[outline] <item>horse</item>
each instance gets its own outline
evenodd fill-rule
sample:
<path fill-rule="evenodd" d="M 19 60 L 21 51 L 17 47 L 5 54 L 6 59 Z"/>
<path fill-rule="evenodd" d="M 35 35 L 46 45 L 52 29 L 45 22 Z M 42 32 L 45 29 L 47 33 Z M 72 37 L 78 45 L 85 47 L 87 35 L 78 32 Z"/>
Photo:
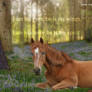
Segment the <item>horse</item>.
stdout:
<path fill-rule="evenodd" d="M 50 46 L 46 43 L 45 44 L 42 38 L 40 38 L 40 41 L 34 41 L 32 37 L 31 42 L 31 50 L 33 55 L 34 67 L 34 72 L 36 75 L 40 75 L 42 67 L 43 65 L 46 69 L 45 76 L 46 77 L 46 81 L 42 83 L 38 83 L 35 85 L 36 87 L 44 89 L 50 87 L 54 90 L 60 89 L 71 88 L 78 88 L 76 87 L 85 88 L 92 88 L 92 61 L 80 61 L 72 59 L 72 58 L 62 51 L 58 51 L 57 49 Z"/>

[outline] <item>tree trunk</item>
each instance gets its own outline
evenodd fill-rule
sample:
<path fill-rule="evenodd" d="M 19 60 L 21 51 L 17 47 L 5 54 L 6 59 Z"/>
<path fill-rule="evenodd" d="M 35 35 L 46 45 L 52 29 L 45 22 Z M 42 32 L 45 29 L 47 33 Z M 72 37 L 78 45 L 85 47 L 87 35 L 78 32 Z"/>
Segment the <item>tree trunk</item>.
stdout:
<path fill-rule="evenodd" d="M 20 45 L 23 46 L 24 44 L 24 0 L 20 0 L 20 5 L 21 3 L 20 10 Z"/>
<path fill-rule="evenodd" d="M 68 3 L 69 7 L 69 19 L 70 17 L 69 26 L 69 40 L 72 41 L 73 41 L 73 20 L 72 22 L 73 14 L 73 1 L 71 0 L 68 2 L 69 4 Z"/>
<path fill-rule="evenodd" d="M 12 51 L 12 38 L 11 25 L 11 4 L 10 0 L 0 0 L 0 38 L 2 42 L 2 44 L 4 51 L 8 51 L 6 52 Z"/>
<path fill-rule="evenodd" d="M 74 40 L 77 40 L 77 36 L 76 23 L 76 2 L 77 4 L 76 0 L 74 0 Z"/>
<path fill-rule="evenodd" d="M 8 64 L 8 62 L 5 55 L 1 44 L 1 39 L 0 41 L 0 69 L 9 69 Z"/>
<path fill-rule="evenodd" d="M 41 37 L 43 37 L 43 33 L 44 29 L 43 31 L 44 26 L 43 28 L 44 24 L 44 20 L 43 15 L 43 6 L 41 9 L 42 14 L 41 19 Z"/>
<path fill-rule="evenodd" d="M 32 2 L 31 4 L 31 23 L 30 21 L 31 25 L 31 38 L 32 38 L 33 26 L 33 15 L 32 6 Z"/>
<path fill-rule="evenodd" d="M 36 42 L 38 39 L 38 0 L 36 0 Z"/>
<path fill-rule="evenodd" d="M 84 13 L 84 14 L 83 18 L 84 16 L 83 21 L 84 19 L 83 23 L 84 27 L 83 25 L 84 30 L 83 28 L 84 34 L 84 39 L 86 39 L 86 23 L 87 11 L 87 6 Z M 84 3 L 87 4 L 87 0 L 84 0 Z"/>

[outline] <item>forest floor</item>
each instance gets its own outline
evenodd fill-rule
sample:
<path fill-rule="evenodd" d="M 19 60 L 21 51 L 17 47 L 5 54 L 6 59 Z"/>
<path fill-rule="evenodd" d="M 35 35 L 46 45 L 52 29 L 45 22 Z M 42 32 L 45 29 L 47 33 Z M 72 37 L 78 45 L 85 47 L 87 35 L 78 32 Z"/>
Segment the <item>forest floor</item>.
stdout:
<path fill-rule="evenodd" d="M 85 41 L 77 41 L 75 42 L 68 42 L 62 43 L 52 44 L 51 46 L 57 49 L 57 50 L 64 51 L 65 52 L 73 58 L 79 60 L 92 60 L 92 43 L 88 43 Z M 29 57 L 30 59 L 31 53 L 30 46 L 24 46 L 24 48 L 20 48 L 17 46 L 15 46 L 13 50 L 14 54 L 13 54 L 8 57 L 12 59 L 13 56 L 16 56 L 24 60 L 28 59 Z"/>
<path fill-rule="evenodd" d="M 46 80 L 44 74 L 44 72 L 45 70 L 43 66 L 43 70 L 41 76 L 35 76 L 35 73 L 34 75 L 32 68 L 33 70 L 33 64 L 32 60 L 33 61 L 31 56 L 30 46 L 25 46 L 24 48 L 20 48 L 17 46 L 15 46 L 13 50 L 13 54 L 9 55 L 10 54 L 7 54 L 10 68 L 10 71 L 3 70 L 2 72 L 0 69 L 0 92 L 87 92 L 88 89 L 82 89 L 78 88 L 73 90 L 67 89 L 60 91 L 62 90 L 53 91 L 49 88 L 44 90 L 34 87 L 35 84 L 39 82 L 42 82 Z M 84 41 L 78 41 L 74 42 L 70 42 L 54 44 L 50 45 L 61 51 L 63 51 L 67 53 L 73 58 L 79 60 L 92 60 L 92 43 L 88 43 Z"/>

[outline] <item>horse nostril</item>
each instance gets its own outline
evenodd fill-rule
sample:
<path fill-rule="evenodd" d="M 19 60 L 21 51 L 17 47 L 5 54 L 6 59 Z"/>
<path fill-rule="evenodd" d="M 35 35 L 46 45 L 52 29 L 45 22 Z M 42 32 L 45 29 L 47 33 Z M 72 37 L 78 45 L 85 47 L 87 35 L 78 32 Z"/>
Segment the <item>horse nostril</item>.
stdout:
<path fill-rule="evenodd" d="M 37 76 L 38 75 L 40 74 L 40 70 L 41 69 L 37 68 L 33 70 Z"/>
<path fill-rule="evenodd" d="M 40 72 L 40 69 L 38 69 L 38 72 Z"/>

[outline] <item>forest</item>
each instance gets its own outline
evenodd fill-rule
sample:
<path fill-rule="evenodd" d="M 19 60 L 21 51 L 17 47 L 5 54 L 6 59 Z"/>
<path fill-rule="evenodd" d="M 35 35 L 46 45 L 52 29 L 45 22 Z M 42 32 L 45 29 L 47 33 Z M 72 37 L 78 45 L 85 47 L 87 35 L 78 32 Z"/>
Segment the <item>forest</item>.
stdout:
<path fill-rule="evenodd" d="M 77 88 L 72 90 L 70 89 L 66 89 L 53 91 L 51 88 L 43 89 L 36 88 L 34 85 L 39 82 L 42 82 L 46 80 L 45 76 L 44 75 L 45 68 L 43 66 L 42 70 L 42 74 L 40 76 L 36 76 L 33 71 L 34 65 L 31 51 L 30 46 L 31 48 L 31 41 L 32 37 L 35 41 L 39 41 L 41 37 L 44 41 L 44 43 L 48 43 L 51 46 L 57 49 L 57 50 L 66 52 L 68 55 L 74 59 L 84 61 L 92 60 L 92 0 L 0 0 L 0 92 L 88 92 L 89 88 Z"/>

